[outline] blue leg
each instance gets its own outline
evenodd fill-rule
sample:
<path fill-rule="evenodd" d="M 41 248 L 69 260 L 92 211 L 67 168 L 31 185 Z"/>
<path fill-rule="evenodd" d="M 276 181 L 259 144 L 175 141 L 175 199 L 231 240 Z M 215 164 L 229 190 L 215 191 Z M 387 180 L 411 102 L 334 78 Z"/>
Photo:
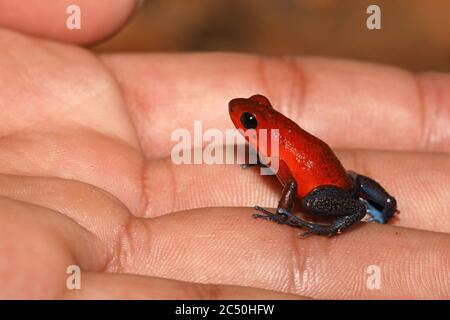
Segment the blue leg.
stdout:
<path fill-rule="evenodd" d="M 367 201 L 366 200 L 361 198 L 361 202 L 362 201 L 366 204 L 367 208 L 367 212 L 370 216 L 370 218 L 365 221 L 368 223 L 374 222 L 383 223 L 384 220 L 382 211 L 378 209 L 371 204 Z"/>
<path fill-rule="evenodd" d="M 393 217 L 396 212 L 398 212 L 396 199 L 389 194 L 379 183 L 372 179 L 368 177 L 354 173 L 355 172 L 348 172 L 354 179 L 359 192 L 367 204 L 368 212 L 371 216 L 371 220 L 370 218 L 369 221 L 375 221 L 379 223 L 385 224 Z M 378 209 L 379 206 L 382 209 Z"/>

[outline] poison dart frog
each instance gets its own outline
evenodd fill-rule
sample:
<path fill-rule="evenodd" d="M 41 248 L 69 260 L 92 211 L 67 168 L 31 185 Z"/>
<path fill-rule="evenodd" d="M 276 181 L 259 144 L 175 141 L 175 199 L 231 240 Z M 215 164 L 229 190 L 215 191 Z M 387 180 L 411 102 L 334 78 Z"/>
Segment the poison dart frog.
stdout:
<path fill-rule="evenodd" d="M 259 141 L 261 135 L 255 133 L 266 132 L 265 140 L 269 141 L 272 129 L 277 129 L 278 147 L 278 168 L 276 175 L 283 187 L 282 195 L 275 213 L 258 206 L 254 206 L 258 213 L 254 214 L 253 218 L 262 218 L 270 221 L 295 227 L 308 229 L 301 235 L 305 237 L 312 234 L 333 236 L 340 233 L 362 219 L 369 213 L 370 218 L 368 222 L 374 221 L 385 224 L 398 212 L 396 199 L 392 196 L 377 182 L 369 177 L 345 170 L 343 166 L 329 146 L 318 138 L 307 132 L 294 122 L 273 108 L 269 100 L 261 95 L 254 95 L 249 98 L 237 98 L 229 101 L 229 112 L 231 119 L 235 126 L 244 136 L 251 148 L 257 151 L 258 156 L 272 157 L 271 147 L 261 148 Z M 300 200 L 301 208 L 305 213 L 319 216 L 335 218 L 330 224 L 316 223 L 302 219 L 292 213 L 296 200 Z"/>

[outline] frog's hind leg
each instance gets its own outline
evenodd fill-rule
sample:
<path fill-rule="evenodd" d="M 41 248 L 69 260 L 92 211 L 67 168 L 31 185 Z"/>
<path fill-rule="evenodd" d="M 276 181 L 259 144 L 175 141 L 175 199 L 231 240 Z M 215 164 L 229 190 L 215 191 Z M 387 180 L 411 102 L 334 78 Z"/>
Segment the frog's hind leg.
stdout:
<path fill-rule="evenodd" d="M 309 230 L 301 235 L 304 237 L 314 233 L 321 235 L 335 235 L 343 231 L 362 219 L 367 214 L 367 207 L 360 201 L 352 197 L 349 193 L 331 186 L 317 188 L 302 199 L 302 207 L 309 213 L 322 216 L 332 216 L 337 217 L 335 221 L 328 225 L 306 221 L 296 216 L 289 212 L 282 212 L 291 219 L 291 221 L 309 229 Z"/>
<path fill-rule="evenodd" d="M 367 202 L 368 212 L 371 216 L 370 221 L 374 221 L 385 224 L 398 212 L 396 199 L 389 194 L 378 182 L 368 177 L 349 171 L 349 175 L 354 179 L 357 192 L 362 195 L 363 200 Z"/>

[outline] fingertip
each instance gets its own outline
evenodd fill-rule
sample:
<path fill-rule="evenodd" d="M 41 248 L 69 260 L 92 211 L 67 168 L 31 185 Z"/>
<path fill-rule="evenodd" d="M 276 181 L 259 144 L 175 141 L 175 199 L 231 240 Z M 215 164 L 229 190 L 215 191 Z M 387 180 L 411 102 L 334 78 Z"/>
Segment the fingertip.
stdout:
<path fill-rule="evenodd" d="M 32 6 L 29 2 L 4 0 L 0 0 L 0 26 L 31 35 L 75 44 L 86 45 L 92 44 L 110 36 L 119 30 L 126 22 L 139 5 L 139 0 L 99 0 L 95 1 L 83 0 L 79 0 L 75 6 L 70 0 L 57 1 L 47 0 L 42 0 L 38 2 L 33 2 Z"/>

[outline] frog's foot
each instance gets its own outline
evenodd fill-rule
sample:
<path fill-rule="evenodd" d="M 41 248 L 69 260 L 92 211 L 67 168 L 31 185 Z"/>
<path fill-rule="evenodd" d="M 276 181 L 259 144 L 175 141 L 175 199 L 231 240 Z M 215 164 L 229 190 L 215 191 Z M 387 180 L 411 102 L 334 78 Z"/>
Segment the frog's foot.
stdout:
<path fill-rule="evenodd" d="M 253 218 L 257 219 L 260 218 L 270 221 L 278 223 L 282 223 L 282 217 L 280 217 L 280 215 L 270 212 L 270 211 L 258 206 L 255 206 L 254 209 L 262 213 L 263 214 L 253 214 Z"/>
<path fill-rule="evenodd" d="M 291 223 L 300 228 L 303 227 L 310 229 L 314 228 L 317 225 L 301 219 L 295 215 L 288 211 L 280 208 L 281 209 L 278 209 L 279 214 L 285 215 L 286 216 L 290 219 Z"/>
<path fill-rule="evenodd" d="M 351 172 L 348 173 L 353 177 L 359 193 L 360 193 L 364 196 L 359 198 L 359 200 L 366 205 L 368 213 L 371 217 L 365 222 L 375 222 L 383 224 L 388 223 L 398 212 L 396 199 L 389 194 L 378 182 L 368 177 Z"/>
<path fill-rule="evenodd" d="M 260 218 L 280 224 L 285 224 L 294 227 L 299 227 L 299 225 L 289 219 L 290 216 L 296 217 L 290 213 L 287 215 L 284 213 L 289 211 L 287 211 L 282 209 L 277 209 L 277 213 L 273 213 L 261 207 L 255 205 L 254 209 L 262 213 L 263 214 L 253 214 L 253 218 L 257 219 Z"/>
<path fill-rule="evenodd" d="M 301 219 L 297 217 L 286 211 L 283 212 L 291 218 L 293 223 L 295 223 L 299 226 L 305 227 L 309 230 L 305 232 L 300 234 L 299 234 L 303 239 L 313 234 L 328 236 L 333 236 L 339 234 L 344 230 L 348 228 L 355 223 L 363 218 L 366 212 L 365 208 L 362 204 L 358 211 L 350 215 L 341 217 L 335 220 L 332 224 L 328 225 L 317 223 L 309 222 Z"/>

